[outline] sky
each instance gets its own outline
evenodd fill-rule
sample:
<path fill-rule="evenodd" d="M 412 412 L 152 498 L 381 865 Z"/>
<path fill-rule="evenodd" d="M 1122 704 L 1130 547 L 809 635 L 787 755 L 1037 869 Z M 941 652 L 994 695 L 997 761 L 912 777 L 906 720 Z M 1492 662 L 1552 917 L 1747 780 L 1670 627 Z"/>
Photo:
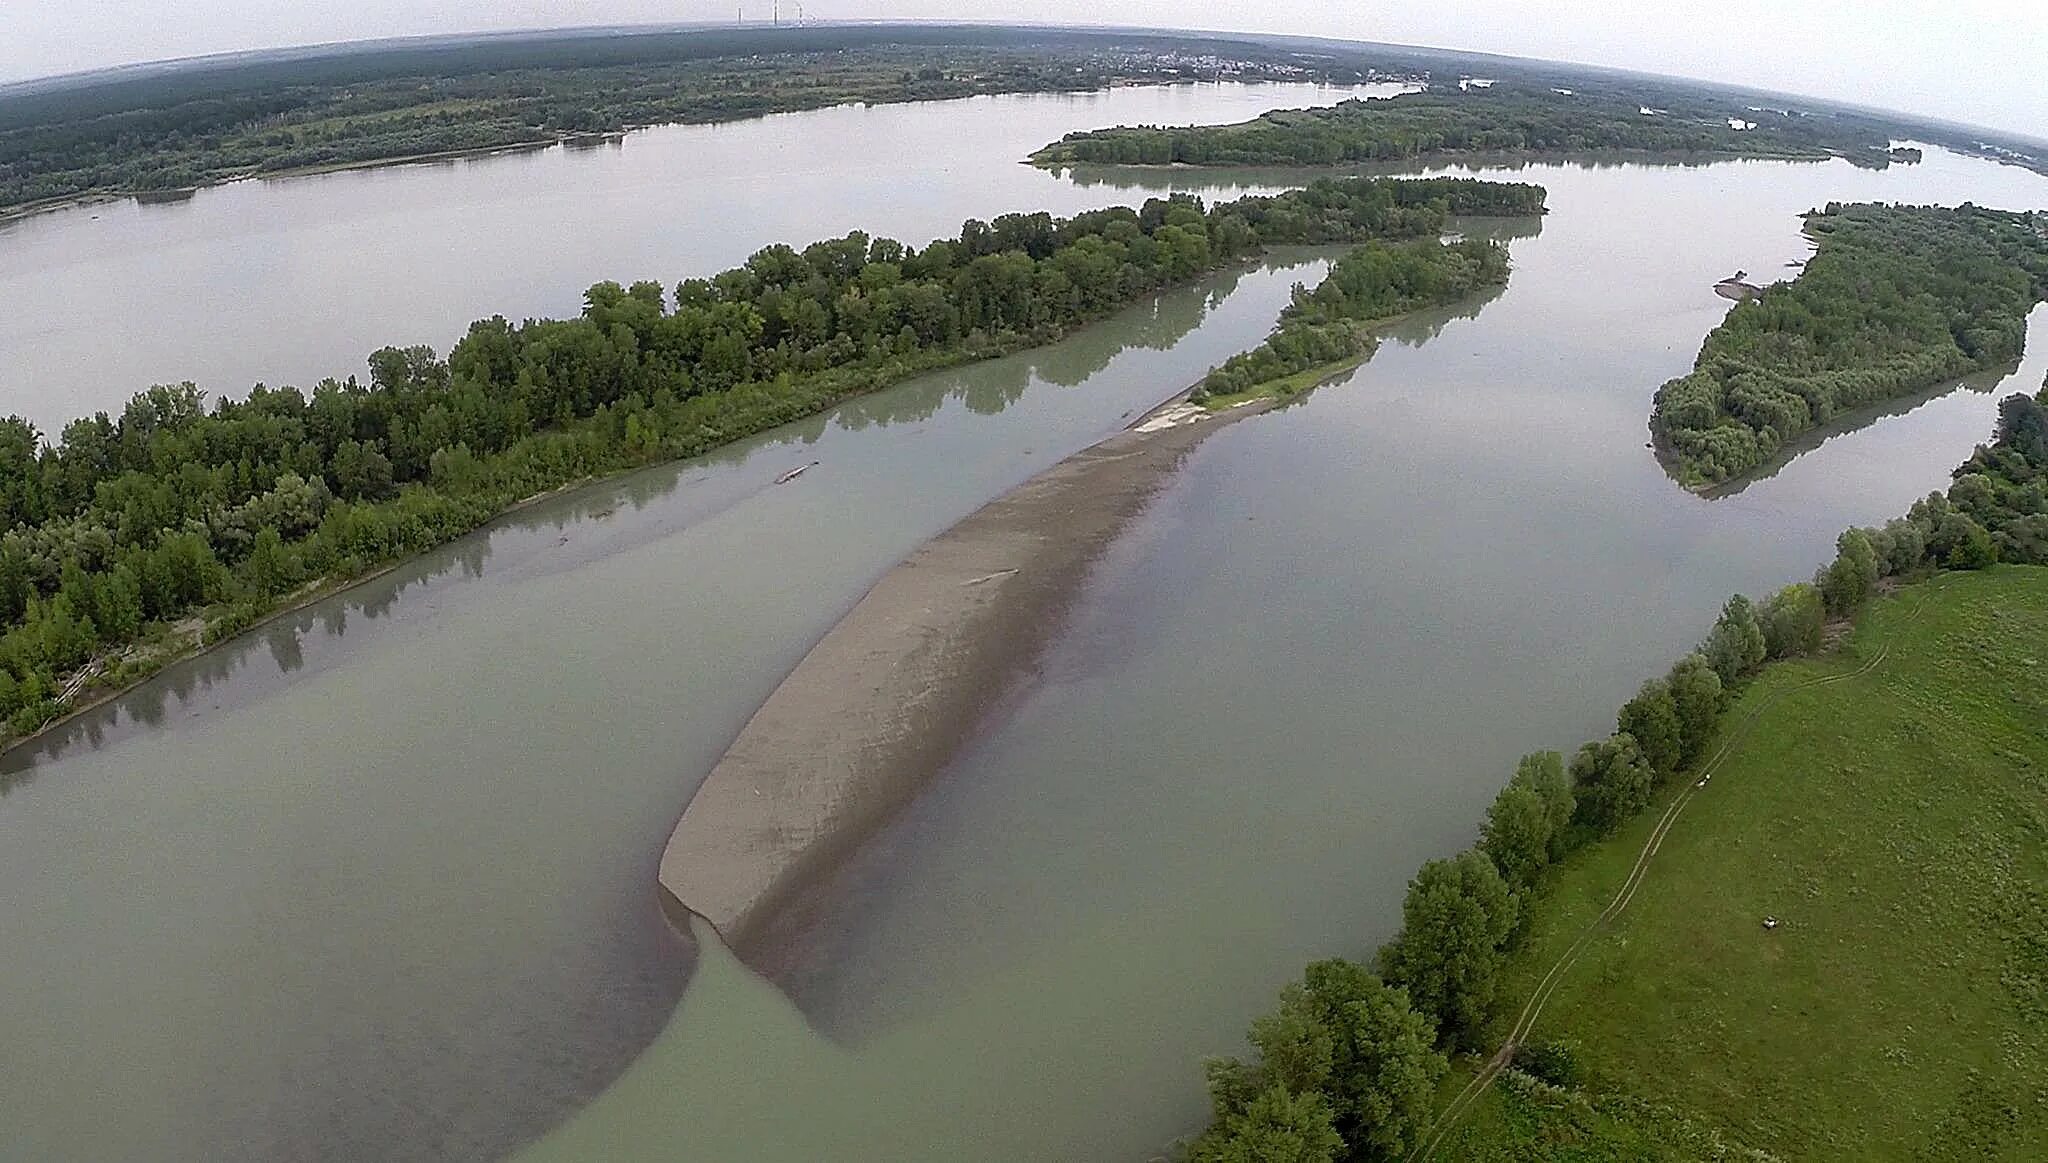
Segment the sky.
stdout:
<path fill-rule="evenodd" d="M 2048 0 L 1258 0 L 1042 0 L 1036 4 L 982 0 L 806 0 L 806 15 L 826 19 L 939 19 L 1128 25 L 1293 33 L 1503 53 L 1718 80 L 1932 115 L 2048 138 Z M 116 64 L 237 50 L 384 37 L 488 30 L 732 19 L 742 0 L 0 0 L 0 80 L 18 80 Z M 745 0 L 748 19 L 767 18 L 771 0 Z M 798 0 L 780 0 L 788 16 Z"/>

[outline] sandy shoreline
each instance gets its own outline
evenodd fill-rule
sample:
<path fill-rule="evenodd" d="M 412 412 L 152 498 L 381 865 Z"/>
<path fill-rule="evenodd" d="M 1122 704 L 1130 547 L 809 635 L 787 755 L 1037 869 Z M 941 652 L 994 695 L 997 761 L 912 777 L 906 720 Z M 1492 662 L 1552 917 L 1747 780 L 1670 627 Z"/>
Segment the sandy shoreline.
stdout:
<path fill-rule="evenodd" d="M 659 877 L 663 906 L 686 934 L 691 914 L 705 918 L 742 959 L 756 964 L 776 913 L 833 870 L 943 768 L 1029 667 L 1098 556 L 1169 479 L 1186 454 L 1218 427 L 1272 406 L 1264 399 L 1219 414 L 1185 406 L 1183 394 L 1106 440 L 1067 458 L 963 519 L 889 571 L 792 671 L 752 717 L 688 804 L 663 854 Z"/>

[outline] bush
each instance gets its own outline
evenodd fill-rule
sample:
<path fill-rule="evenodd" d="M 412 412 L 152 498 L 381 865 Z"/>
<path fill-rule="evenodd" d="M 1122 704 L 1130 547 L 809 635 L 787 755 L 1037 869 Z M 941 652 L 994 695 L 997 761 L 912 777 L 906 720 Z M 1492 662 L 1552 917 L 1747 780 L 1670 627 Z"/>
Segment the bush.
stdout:
<path fill-rule="evenodd" d="M 1582 1079 L 1577 1043 L 1567 1040 L 1553 1040 L 1523 1045 L 1516 1048 L 1513 1061 L 1516 1068 L 1548 1085 L 1563 1088 L 1575 1088 Z"/>

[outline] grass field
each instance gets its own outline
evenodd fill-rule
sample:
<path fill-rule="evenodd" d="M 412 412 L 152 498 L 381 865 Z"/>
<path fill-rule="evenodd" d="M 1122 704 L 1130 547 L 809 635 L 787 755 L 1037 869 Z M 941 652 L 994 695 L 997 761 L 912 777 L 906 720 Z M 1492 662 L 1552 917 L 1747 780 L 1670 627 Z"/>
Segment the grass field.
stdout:
<path fill-rule="evenodd" d="M 1507 980 L 1502 1035 L 1542 978 L 1616 894 L 1673 798 L 1692 790 L 1633 898 L 1572 960 L 1525 1042 L 1575 1042 L 1582 1085 L 1567 1093 L 1505 1075 L 1432 1155 L 1439 1159 L 1781 1158 L 1786 1159 L 2048 1159 L 2048 568 L 2002 567 L 1921 582 L 1874 603 L 1836 654 L 1770 667 L 1724 720 L 1733 745 L 1704 789 L 1684 782 L 1616 838 L 1580 852 L 1552 875 Z"/>

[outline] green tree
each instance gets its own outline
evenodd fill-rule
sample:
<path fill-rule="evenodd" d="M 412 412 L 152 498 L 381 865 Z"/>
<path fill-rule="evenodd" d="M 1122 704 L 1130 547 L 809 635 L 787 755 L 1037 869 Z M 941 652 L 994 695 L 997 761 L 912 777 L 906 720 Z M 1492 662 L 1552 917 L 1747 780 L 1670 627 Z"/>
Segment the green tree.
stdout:
<path fill-rule="evenodd" d="M 392 491 L 394 479 L 392 465 L 381 451 L 354 440 L 343 440 L 336 449 L 331 465 L 333 490 L 341 496 L 353 500 L 377 500 L 388 496 Z"/>
<path fill-rule="evenodd" d="M 1475 848 L 1450 859 L 1428 861 L 1411 882 L 1403 907 L 1403 933 L 1380 953 L 1385 980 L 1406 990 L 1414 1006 L 1435 1017 L 1439 1038 L 1455 1046 L 1475 1048 L 1493 1009 L 1503 950 L 1516 930 L 1517 901 L 1490 859 Z"/>
<path fill-rule="evenodd" d="M 1216 1127 L 1228 1126 L 1275 1087 L 1291 1095 L 1319 1094 L 1328 1102 L 1334 1125 L 1356 1158 L 1394 1157 L 1407 1149 L 1430 1116 L 1435 1086 L 1449 1067 L 1434 1047 L 1435 1027 L 1412 1007 L 1405 991 L 1388 986 L 1362 966 L 1344 959 L 1329 959 L 1308 965 L 1302 980 L 1283 990 L 1278 1008 L 1254 1021 L 1248 1038 L 1257 1052 L 1251 1064 L 1230 1058 L 1209 1062 L 1209 1089 Z"/>
<path fill-rule="evenodd" d="M 296 579 L 296 569 L 278 531 L 273 527 L 265 527 L 256 533 L 249 556 L 242 566 L 242 574 L 249 589 L 257 595 L 268 597 L 288 589 Z"/>
<path fill-rule="evenodd" d="M 1320 1092 L 1294 1094 L 1275 1083 L 1216 1123 L 1193 1143 L 1188 1154 L 1189 1163 L 1333 1163 L 1344 1150 L 1344 1143 L 1334 1127 L 1329 1103 Z"/>
<path fill-rule="evenodd" d="M 1584 744 L 1572 760 L 1571 771 L 1577 809 L 1577 821 L 1603 834 L 1611 832 L 1640 812 L 1649 802 L 1655 774 L 1632 735 L 1616 734 L 1603 741 Z"/>
<path fill-rule="evenodd" d="M 1783 658 L 1812 652 L 1820 646 L 1825 622 L 1825 604 L 1817 588 L 1809 584 L 1799 583 L 1781 589 L 1766 602 L 1761 617 L 1769 658 Z"/>
<path fill-rule="evenodd" d="M 1821 589 L 1827 612 L 1840 616 L 1855 611 L 1871 595 L 1881 574 L 1881 568 L 1877 554 L 1868 534 L 1862 529 L 1852 528 L 1841 534 L 1837 541 L 1838 555 L 1832 564 L 1823 570 L 1816 580 Z"/>
<path fill-rule="evenodd" d="M 1689 766 L 1698 760 L 1715 732 L 1724 704 L 1724 690 L 1720 676 L 1701 653 L 1692 653 L 1674 665 L 1668 683 L 1680 730 L 1680 767 Z"/>
<path fill-rule="evenodd" d="M 1548 862 L 1553 863 L 1563 858 L 1569 847 L 1569 834 L 1575 811 L 1574 794 L 1562 755 L 1555 751 L 1542 751 L 1523 756 L 1518 762 L 1514 780 L 1531 786 L 1543 800 L 1549 825 Z"/>
<path fill-rule="evenodd" d="M 102 576 L 99 584 L 97 606 L 99 617 L 97 624 L 104 639 L 111 643 L 124 643 L 132 640 L 139 632 L 144 620 L 141 589 L 133 571 L 124 565 Z"/>
<path fill-rule="evenodd" d="M 1304 973 L 1305 996 L 1318 1008 L 1319 1023 L 1329 1032 L 1332 1051 L 1329 1079 L 1323 1089 L 1331 1104 L 1336 1128 L 1350 1147 L 1353 1158 L 1398 1158 L 1412 1147 L 1433 1113 L 1434 1090 L 1449 1066 L 1435 1048 L 1436 1031 L 1428 1017 L 1414 1010 L 1406 991 L 1387 985 L 1360 964 L 1341 959 L 1329 959 L 1311 964 Z"/>
<path fill-rule="evenodd" d="M 1943 567 L 1954 570 L 1971 570 L 1987 568 L 1998 560 L 1996 548 L 1987 530 L 1975 520 L 1958 513 L 1951 513 L 1941 518 L 1927 547 Z"/>
<path fill-rule="evenodd" d="M 1636 696 L 1623 706 L 1617 717 L 1617 732 L 1634 738 L 1643 756 L 1658 775 L 1668 775 L 1676 771 L 1684 755 L 1682 728 L 1669 684 L 1660 678 L 1644 682 Z"/>
<path fill-rule="evenodd" d="M 1479 847 L 1494 863 L 1511 886 L 1520 889 L 1531 885 L 1551 859 L 1552 823 L 1547 804 L 1537 789 L 1519 780 L 1514 780 L 1501 790 L 1488 810 Z"/>
<path fill-rule="evenodd" d="M 1729 598 L 1703 649 L 1704 654 L 1726 688 L 1732 687 L 1753 673 L 1765 660 L 1768 654 L 1765 634 L 1753 605 L 1745 595 L 1737 594 Z"/>

